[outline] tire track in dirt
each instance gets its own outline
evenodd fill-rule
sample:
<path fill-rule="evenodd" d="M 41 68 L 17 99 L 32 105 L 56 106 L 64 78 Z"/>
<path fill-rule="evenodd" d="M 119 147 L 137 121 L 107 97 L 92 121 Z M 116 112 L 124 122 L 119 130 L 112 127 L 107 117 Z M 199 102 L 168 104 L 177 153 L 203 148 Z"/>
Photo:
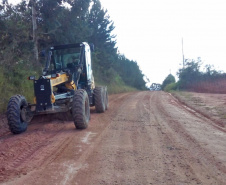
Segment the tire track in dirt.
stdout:
<path fill-rule="evenodd" d="M 68 121 L 53 120 L 45 123 L 37 123 L 31 124 L 27 132 L 16 137 L 11 135 L 5 136 L 0 140 L 0 147 L 6 156 L 10 154 L 15 155 L 10 158 L 0 156 L 1 163 L 5 160 L 5 164 L 0 163 L 0 169 L 5 168 L 6 164 L 12 165 L 11 170 L 4 173 L 0 171 L 2 178 L 2 182 L 7 185 L 12 184 L 40 184 L 44 185 L 51 184 L 76 184 L 80 185 L 93 184 L 110 184 L 129 184 L 179 184 L 184 185 L 189 184 L 225 184 L 226 180 L 226 161 L 225 157 L 226 153 L 226 147 L 224 143 L 226 137 L 224 133 L 213 126 L 211 121 L 199 115 L 195 115 L 183 107 L 179 102 L 175 102 L 171 95 L 162 92 L 137 92 L 115 95 L 111 95 L 109 100 L 110 104 L 109 110 L 102 114 L 97 114 L 93 108 L 91 110 L 91 120 L 88 129 L 80 131 L 75 130 L 72 122 Z M 12 161 L 19 160 L 14 164 Z M 22 147 L 23 151 L 18 150 Z"/>
<path fill-rule="evenodd" d="M 43 169 L 54 166 L 53 164 L 63 155 L 67 149 L 73 145 L 74 152 L 76 153 L 77 158 L 81 157 L 83 151 L 86 150 L 88 143 L 84 142 L 81 138 L 88 140 L 86 136 L 87 133 L 90 133 L 89 128 L 85 130 L 79 131 L 75 129 L 73 122 L 56 119 L 54 117 L 56 116 L 47 116 L 47 118 L 41 117 L 36 120 L 28 127 L 28 131 L 20 135 L 12 135 L 10 132 L 8 135 L 1 138 L 0 142 L 5 144 L 0 145 L 1 153 L 4 153 L 5 158 L 0 158 L 0 182 L 6 181 L 13 178 L 18 179 L 16 178 L 22 179 L 20 184 L 39 184 L 39 177 L 45 176 L 42 170 L 40 172 L 40 174 L 33 175 L 33 171 L 39 171 L 39 169 Z M 109 116 L 114 113 L 116 109 L 110 110 L 103 114 L 96 114 L 94 109 L 92 107 L 91 112 L 92 112 L 91 116 L 90 127 L 93 132 L 102 132 L 102 129 L 108 125 L 103 121 L 107 121 Z M 127 94 L 122 94 L 116 97 L 114 95 L 110 97 L 110 103 L 112 108 L 125 98 Z M 23 179 L 30 175 L 37 180 L 32 183 L 24 183 Z M 101 116 L 101 124 L 95 124 L 100 121 L 98 116 Z M 50 173 L 51 171 L 55 172 L 55 170 L 50 169 Z M 8 157 L 10 153 L 13 157 Z M 92 133 L 89 137 L 93 137 Z M 16 182 L 12 181 L 12 185 Z M 45 179 L 44 182 L 45 185 Z"/>
<path fill-rule="evenodd" d="M 186 122 L 189 117 L 193 118 L 194 115 L 190 114 L 187 110 L 183 110 L 179 107 L 166 107 L 165 104 L 170 104 L 167 95 L 164 93 L 160 94 L 147 92 L 145 93 L 139 93 L 129 98 L 120 105 L 118 113 L 111 122 L 108 130 L 103 137 L 103 139 L 98 145 L 98 150 L 94 151 L 95 155 L 91 159 L 87 159 L 90 168 L 81 170 L 74 179 L 80 184 L 111 184 L 224 184 L 225 180 L 223 168 L 218 168 L 218 161 L 213 159 L 209 162 L 212 156 L 207 149 L 203 150 L 202 146 L 197 143 L 201 142 L 192 137 L 188 131 L 179 127 L 184 121 Z M 179 111 L 171 116 L 173 108 Z M 89 174 L 89 179 L 85 174 Z"/>
<path fill-rule="evenodd" d="M 165 115 L 165 119 L 169 122 L 167 130 L 173 129 L 174 134 L 173 136 L 177 144 L 182 147 L 186 147 L 186 150 L 181 150 L 182 156 L 186 156 L 185 161 L 188 165 L 193 171 L 194 174 L 196 174 L 196 179 L 198 179 L 197 183 L 201 185 L 201 182 L 205 182 L 207 184 L 214 184 L 217 182 L 220 184 L 224 184 L 226 178 L 222 178 L 226 172 L 225 163 L 219 162 L 222 160 L 217 159 L 214 154 L 211 148 L 204 147 L 209 144 L 210 140 L 205 141 L 201 137 L 206 135 L 207 130 L 211 136 L 214 132 L 218 132 L 213 125 L 212 121 L 202 117 L 186 109 L 182 112 L 181 105 L 175 105 L 173 101 L 173 107 L 172 104 L 172 97 L 167 97 L 166 102 L 162 101 L 163 100 L 158 99 L 157 107 L 157 111 L 162 112 L 162 119 Z M 195 137 L 195 135 L 189 127 L 194 127 L 196 125 L 195 130 L 202 130 L 202 134 L 200 131 L 200 137 Z M 182 113 L 183 117 L 178 116 L 178 117 L 174 116 L 176 113 L 173 115 L 174 112 L 179 112 L 178 115 Z M 223 138 L 218 138 L 218 141 L 221 141 L 222 147 L 225 144 L 222 141 Z M 188 125 L 185 129 L 184 125 Z M 220 130 L 219 133 L 223 133 Z M 202 139 L 203 141 L 199 141 Z"/>
<path fill-rule="evenodd" d="M 7 180 L 7 178 L 11 178 L 12 176 L 16 176 L 20 174 L 25 174 L 31 169 L 33 169 L 39 167 L 40 163 L 45 157 L 45 156 L 49 154 L 45 152 L 46 148 L 50 146 L 51 145 L 51 141 L 53 142 L 55 137 L 56 137 L 63 128 L 64 127 L 60 127 L 54 131 L 47 134 L 48 131 L 32 131 L 32 130 L 20 135 L 12 135 L 8 137 L 9 138 L 3 140 L 3 144 L 0 145 L 1 155 L 1 173 L 0 180 Z"/>

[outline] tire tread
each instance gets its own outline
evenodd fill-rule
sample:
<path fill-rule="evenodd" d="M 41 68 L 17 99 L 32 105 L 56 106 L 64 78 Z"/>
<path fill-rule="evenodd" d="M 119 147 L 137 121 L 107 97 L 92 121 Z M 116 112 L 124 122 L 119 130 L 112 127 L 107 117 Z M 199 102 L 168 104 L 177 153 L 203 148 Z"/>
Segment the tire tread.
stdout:
<path fill-rule="evenodd" d="M 94 90 L 94 96 L 95 104 L 95 108 L 98 113 L 103 113 L 105 110 L 105 105 L 104 98 L 105 100 L 104 95 L 104 87 L 100 86 L 97 86 Z"/>
<path fill-rule="evenodd" d="M 75 126 L 78 129 L 84 129 L 88 127 L 88 125 L 90 117 L 90 110 L 87 111 L 89 111 L 88 116 L 88 118 L 85 114 L 85 109 L 87 108 L 89 109 L 89 100 L 88 96 L 86 91 L 82 89 L 78 89 L 80 90 L 76 90 L 75 93 L 73 100 L 72 111 L 73 118 Z M 86 107 L 85 106 L 85 101 L 88 101 L 88 107 Z"/>
<path fill-rule="evenodd" d="M 27 102 L 24 96 L 20 95 L 15 95 L 10 98 L 7 108 L 7 115 L 8 123 L 10 131 L 14 134 L 18 134 L 23 132 L 27 130 L 27 123 L 22 121 L 20 117 L 21 107 L 22 106 L 26 106 L 27 104 Z"/>

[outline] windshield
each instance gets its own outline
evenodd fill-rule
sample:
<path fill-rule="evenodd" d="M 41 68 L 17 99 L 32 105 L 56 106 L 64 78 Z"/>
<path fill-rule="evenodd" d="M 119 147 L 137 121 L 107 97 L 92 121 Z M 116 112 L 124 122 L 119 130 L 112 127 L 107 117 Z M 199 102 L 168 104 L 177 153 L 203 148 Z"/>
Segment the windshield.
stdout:
<path fill-rule="evenodd" d="M 72 68 L 72 67 L 77 65 L 80 64 L 80 52 L 81 48 L 79 47 L 77 48 L 71 48 L 65 49 L 53 50 L 52 53 L 51 61 L 50 66 L 50 70 L 53 71 L 58 72 L 64 69 Z"/>

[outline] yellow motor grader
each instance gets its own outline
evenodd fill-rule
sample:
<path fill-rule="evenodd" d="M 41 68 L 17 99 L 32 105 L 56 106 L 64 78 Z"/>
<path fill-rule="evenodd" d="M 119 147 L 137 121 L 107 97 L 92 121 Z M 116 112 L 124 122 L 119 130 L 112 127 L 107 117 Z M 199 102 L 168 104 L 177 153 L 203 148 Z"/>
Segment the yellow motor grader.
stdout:
<path fill-rule="evenodd" d="M 108 109 L 108 96 L 107 87 L 102 86 L 95 87 L 95 86 L 91 63 L 91 53 L 94 49 L 94 45 L 84 42 L 82 43 L 62 45 L 50 47 L 48 51 L 45 67 L 43 71 L 43 75 L 36 79 L 34 75 L 28 78 L 34 82 L 34 103 L 32 104 L 27 102 L 24 96 L 20 95 L 12 96 L 9 101 L 7 109 L 7 116 L 9 128 L 12 133 L 17 134 L 26 131 L 28 123 L 31 121 L 34 115 L 64 112 L 71 112 L 76 129 L 83 129 L 87 128 L 90 118 L 90 106 L 94 106 L 97 112 L 101 113 Z"/>

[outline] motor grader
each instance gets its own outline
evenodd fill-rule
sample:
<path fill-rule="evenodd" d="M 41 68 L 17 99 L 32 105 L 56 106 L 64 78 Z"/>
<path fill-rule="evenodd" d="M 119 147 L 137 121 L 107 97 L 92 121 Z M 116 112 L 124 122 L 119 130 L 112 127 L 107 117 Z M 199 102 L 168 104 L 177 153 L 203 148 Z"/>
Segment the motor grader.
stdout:
<path fill-rule="evenodd" d="M 95 106 L 96 111 L 101 113 L 108 109 L 108 96 L 107 87 L 103 86 L 94 87 L 95 86 L 91 63 L 91 53 L 94 49 L 93 44 L 89 44 L 85 42 L 80 43 L 54 46 L 49 48 L 45 58 L 47 58 L 45 66 L 43 70 L 43 74 L 37 80 L 34 75 L 28 78 L 34 82 L 34 103 L 27 103 L 25 97 L 21 95 L 12 96 L 9 101 L 7 109 L 7 118 L 10 131 L 14 134 L 18 134 L 26 131 L 28 123 L 31 121 L 34 115 L 58 113 L 63 112 L 71 112 L 76 129 L 83 129 L 87 128 L 90 118 L 90 107 Z"/>

